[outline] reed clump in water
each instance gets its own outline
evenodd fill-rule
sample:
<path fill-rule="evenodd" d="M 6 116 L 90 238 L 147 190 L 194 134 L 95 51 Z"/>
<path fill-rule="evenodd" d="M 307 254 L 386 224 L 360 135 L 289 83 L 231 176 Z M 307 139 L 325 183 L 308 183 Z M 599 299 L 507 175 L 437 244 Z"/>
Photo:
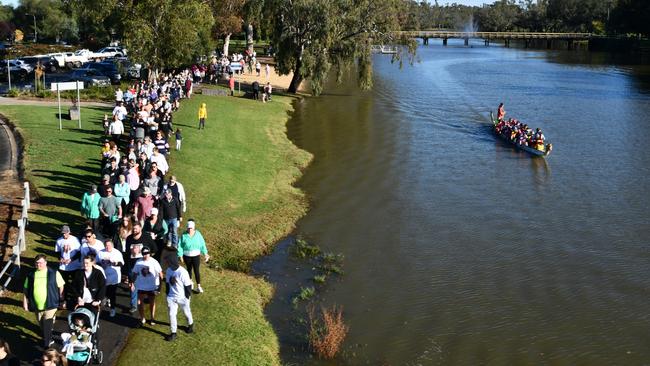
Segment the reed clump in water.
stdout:
<path fill-rule="evenodd" d="M 309 332 L 308 336 L 310 349 L 319 357 L 323 359 L 333 359 L 338 352 L 350 328 L 344 323 L 343 316 L 343 308 L 335 305 L 330 308 L 321 307 L 321 314 L 317 316 L 313 307 L 310 308 L 308 313 L 309 319 Z"/>

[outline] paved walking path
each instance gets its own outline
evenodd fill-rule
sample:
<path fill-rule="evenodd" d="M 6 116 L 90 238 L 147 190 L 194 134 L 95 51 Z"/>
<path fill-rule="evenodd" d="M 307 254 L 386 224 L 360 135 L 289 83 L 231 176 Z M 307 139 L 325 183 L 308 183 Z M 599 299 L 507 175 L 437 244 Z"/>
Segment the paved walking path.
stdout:
<path fill-rule="evenodd" d="M 56 100 L 23 99 L 3 97 L 0 97 L 0 105 L 24 105 L 47 106 L 58 106 L 58 101 Z M 81 107 L 88 106 L 112 107 L 115 105 L 111 103 L 101 102 L 87 102 L 81 101 Z M 69 107 L 70 101 L 62 99 L 62 107 Z"/>
<path fill-rule="evenodd" d="M 14 227 L 6 224 L 14 221 L 15 212 L 20 213 L 20 201 L 22 197 L 22 186 L 18 178 L 17 166 L 18 154 L 18 147 L 12 132 L 5 119 L 0 118 L 0 245 L 14 242 L 13 236 Z M 128 311 L 130 307 L 130 295 L 128 289 L 119 287 L 117 295 L 117 305 L 118 313 L 114 318 L 110 318 L 107 311 L 103 311 L 100 316 L 99 349 L 104 353 L 104 360 L 103 365 L 114 365 L 128 338 L 129 329 L 138 326 L 139 322 Z M 60 349 L 60 333 L 68 331 L 67 311 L 58 311 L 54 334 Z M 0 105 L 57 105 L 57 102 L 23 100 L 0 97 Z M 41 350 L 36 344 L 31 347 L 34 359 L 39 358 Z M 86 105 L 101 106 L 113 106 L 105 103 L 86 103 Z M 33 314 L 25 312 L 23 317 L 31 319 Z M 51 238 L 53 247 L 57 238 Z M 151 329 L 152 332 L 161 333 L 157 330 Z M 12 283 L 13 287 L 21 284 Z"/>

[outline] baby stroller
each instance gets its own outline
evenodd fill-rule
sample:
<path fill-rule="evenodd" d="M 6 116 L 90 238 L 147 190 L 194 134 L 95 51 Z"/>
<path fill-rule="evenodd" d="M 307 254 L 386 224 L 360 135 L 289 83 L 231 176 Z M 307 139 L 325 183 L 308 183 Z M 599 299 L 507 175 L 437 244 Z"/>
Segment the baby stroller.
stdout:
<path fill-rule="evenodd" d="M 68 324 L 71 333 L 63 333 L 62 336 L 64 343 L 63 352 L 66 356 L 70 365 L 87 365 L 91 363 L 97 364 L 101 364 L 103 360 L 103 352 L 98 349 L 97 333 L 99 326 L 99 314 L 95 314 L 90 310 L 86 308 L 79 308 L 68 314 Z"/>

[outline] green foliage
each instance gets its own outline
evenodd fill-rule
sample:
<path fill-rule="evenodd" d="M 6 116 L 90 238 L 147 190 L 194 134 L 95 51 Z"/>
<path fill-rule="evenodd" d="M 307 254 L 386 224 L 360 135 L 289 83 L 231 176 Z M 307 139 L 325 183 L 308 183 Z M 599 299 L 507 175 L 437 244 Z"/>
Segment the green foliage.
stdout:
<path fill-rule="evenodd" d="M 292 300 L 292 305 L 295 309 L 298 306 L 301 301 L 305 301 L 310 299 L 311 298 L 315 295 L 316 291 L 314 287 L 301 287 L 300 291 L 299 292 Z"/>
<path fill-rule="evenodd" d="M 320 254 L 321 251 L 319 247 L 311 244 L 299 236 L 292 247 L 291 253 L 296 257 L 300 259 L 311 258 L 315 257 Z"/>
<path fill-rule="evenodd" d="M 276 0 L 274 6 L 276 22 L 273 34 L 273 44 L 277 46 L 276 62 L 278 71 L 282 74 L 294 73 L 289 92 L 296 92 L 303 80 L 309 79 L 313 94 L 318 96 L 322 91 L 322 86 L 327 78 L 331 68 L 341 69 L 348 68 L 356 61 L 360 64 L 359 85 L 366 90 L 372 86 L 372 74 L 369 70 L 372 66 L 372 60 L 370 56 L 371 44 L 393 43 L 397 40 L 391 38 L 391 31 L 400 30 L 399 15 L 404 2 L 397 0 L 335 0 L 331 1 L 309 0 Z"/>
<path fill-rule="evenodd" d="M 324 284 L 326 281 L 327 276 L 325 274 L 321 274 L 319 275 L 314 275 L 313 277 L 313 281 L 318 284 Z"/>
<path fill-rule="evenodd" d="M 149 65 L 154 70 L 181 66 L 193 62 L 197 56 L 208 54 L 213 47 L 213 40 L 211 36 L 214 21 L 211 9 L 207 3 L 196 1 L 150 0 L 136 2 L 129 10 L 124 21 L 125 27 L 125 43 L 129 50 L 131 58 L 136 62 Z"/>
<path fill-rule="evenodd" d="M 7 95 L 9 97 L 18 97 L 20 95 L 20 91 L 16 88 L 10 88 L 12 89 L 8 90 Z"/>

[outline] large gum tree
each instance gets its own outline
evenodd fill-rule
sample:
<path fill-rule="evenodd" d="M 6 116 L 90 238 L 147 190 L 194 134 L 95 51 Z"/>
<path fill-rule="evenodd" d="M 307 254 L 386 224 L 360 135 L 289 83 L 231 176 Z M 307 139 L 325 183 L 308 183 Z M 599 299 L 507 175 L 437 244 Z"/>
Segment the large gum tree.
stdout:
<path fill-rule="evenodd" d="M 214 41 L 211 35 L 212 28 L 214 21 L 211 8 L 207 3 L 200 1 L 152 0 L 141 0 L 128 5 L 125 12 L 124 29 L 125 43 L 129 51 L 129 55 L 133 60 L 149 67 L 155 73 L 162 68 L 173 68 L 195 62 L 197 57 L 209 54 L 214 48 Z"/>
<path fill-rule="evenodd" d="M 406 43 L 410 46 L 406 50 L 412 55 L 415 49 L 413 42 L 396 39 L 391 32 L 400 30 L 399 16 L 405 3 L 401 0 L 276 0 L 272 3 L 276 19 L 273 34 L 273 44 L 276 48 L 276 67 L 280 74 L 293 74 L 288 91 L 292 93 L 297 92 L 302 82 L 309 79 L 312 92 L 315 96 L 321 93 L 323 84 L 333 67 L 337 72 L 339 82 L 344 71 L 357 63 L 358 83 L 362 89 L 372 88 L 372 45 L 383 44 Z M 394 56 L 401 60 L 401 52 Z"/>

